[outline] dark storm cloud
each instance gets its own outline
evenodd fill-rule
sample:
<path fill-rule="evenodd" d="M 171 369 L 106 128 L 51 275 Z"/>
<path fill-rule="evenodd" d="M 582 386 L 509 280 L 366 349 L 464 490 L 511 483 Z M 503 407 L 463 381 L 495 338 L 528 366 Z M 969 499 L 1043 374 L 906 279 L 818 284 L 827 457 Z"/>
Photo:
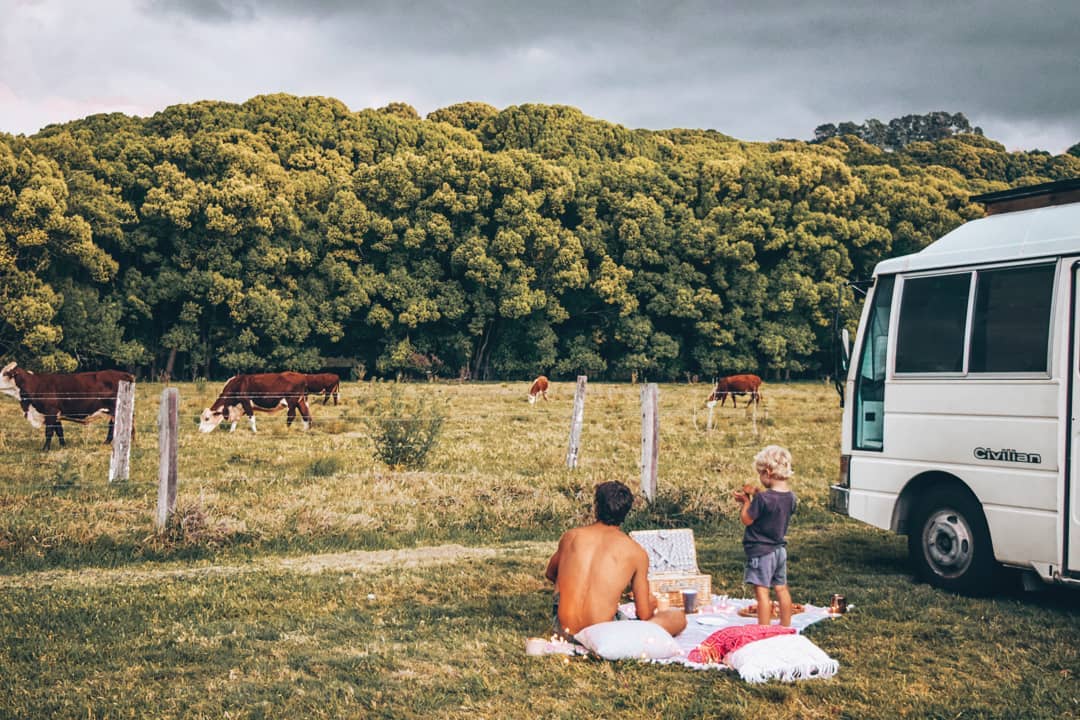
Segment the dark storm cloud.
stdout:
<path fill-rule="evenodd" d="M 911 2 L 899 3 L 677 2 L 541 3 L 521 1 L 421 2 L 314 0 L 302 4 L 280 0 L 156 0 L 147 6 L 149 12 L 185 15 L 201 21 L 243 23 L 254 18 L 332 20 L 336 42 L 379 50 L 391 63 L 400 56 L 434 52 L 445 61 L 548 44 L 566 60 L 580 60 L 574 76 L 559 79 L 568 97 L 611 96 L 619 89 L 632 94 L 644 84 L 656 90 L 656 102 L 663 103 L 667 92 L 683 88 L 709 95 L 718 109 L 731 102 L 731 90 L 746 96 L 782 94 L 785 104 L 798 104 L 821 114 L 815 120 L 862 120 L 875 112 L 900 114 L 938 109 L 961 110 L 977 122 L 983 117 L 1000 117 L 1019 122 L 1036 116 L 1066 122 L 1080 109 L 1080 63 L 1075 28 L 1080 26 L 1080 2 Z M 654 110 L 625 109 L 617 114 L 624 118 L 664 116 Z M 669 108 L 668 126 L 681 124 L 677 108 Z M 541 77 L 525 76 L 527 84 L 554 85 Z M 813 127 L 790 128 L 789 133 L 809 134 Z M 710 124 L 701 114 L 688 121 Z M 440 72 L 434 72 L 438 85 L 446 84 Z"/>
<path fill-rule="evenodd" d="M 1058 153 L 1080 139 L 1080 61 L 1074 28 L 1080 26 L 1080 4 L 1077 0 L 854 2 L 791 3 L 772 0 L 649 2 L 496 1 L 338 0 L 108 0 L 109 12 L 85 13 L 85 20 L 55 20 L 54 34 L 41 33 L 36 21 L 61 0 L 17 0 L 14 24 L 0 31 L 0 101 L 6 86 L 20 99 L 49 90 L 61 96 L 114 95 L 120 89 L 147 104 L 207 98 L 242 100 L 259 93 L 278 91 L 336 96 L 355 109 L 396 100 L 412 103 L 422 113 L 465 99 L 484 101 L 500 107 L 521 102 L 566 103 L 601 118 L 636 127 L 710 127 L 747 140 L 810 136 L 818 124 L 943 110 L 960 111 L 992 137 L 1016 148 L 1046 147 Z M 32 7 L 19 24 L 21 5 Z"/>

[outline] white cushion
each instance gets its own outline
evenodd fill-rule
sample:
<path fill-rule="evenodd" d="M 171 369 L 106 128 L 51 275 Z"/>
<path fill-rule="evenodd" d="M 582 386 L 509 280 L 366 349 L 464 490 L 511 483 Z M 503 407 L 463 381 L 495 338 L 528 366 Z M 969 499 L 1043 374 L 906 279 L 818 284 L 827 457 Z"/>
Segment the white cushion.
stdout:
<path fill-rule="evenodd" d="M 674 638 L 660 626 L 654 623 L 645 621 L 626 620 L 599 623 L 585 628 L 575 635 L 575 639 L 590 650 L 601 657 L 609 660 L 632 659 L 659 659 L 671 657 L 679 653 L 680 649 Z"/>
<path fill-rule="evenodd" d="M 804 636 L 796 634 L 779 635 L 749 643 L 727 655 L 724 660 L 725 664 L 738 671 L 742 679 L 751 683 L 760 683 L 775 679 L 784 682 L 831 677 L 838 672 L 839 664 Z"/>

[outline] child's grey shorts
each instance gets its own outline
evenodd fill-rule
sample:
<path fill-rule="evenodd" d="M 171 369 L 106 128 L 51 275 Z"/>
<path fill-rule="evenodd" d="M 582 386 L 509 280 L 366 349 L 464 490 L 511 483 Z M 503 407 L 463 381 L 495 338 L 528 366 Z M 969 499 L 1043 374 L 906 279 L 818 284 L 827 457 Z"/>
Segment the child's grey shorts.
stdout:
<path fill-rule="evenodd" d="M 744 580 L 747 584 L 764 587 L 787 586 L 786 572 L 787 558 L 786 548 L 782 546 L 777 548 L 772 552 L 766 555 L 747 559 Z"/>

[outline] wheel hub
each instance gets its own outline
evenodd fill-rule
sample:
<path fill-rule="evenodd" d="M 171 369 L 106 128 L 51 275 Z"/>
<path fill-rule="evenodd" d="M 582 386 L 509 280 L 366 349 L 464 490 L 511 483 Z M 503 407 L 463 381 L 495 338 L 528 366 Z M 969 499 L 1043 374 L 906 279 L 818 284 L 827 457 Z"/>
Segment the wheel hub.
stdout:
<path fill-rule="evenodd" d="M 943 577 L 950 578 L 962 575 L 971 564 L 974 549 L 973 534 L 970 527 L 963 516 L 950 509 L 942 509 L 932 515 L 924 526 L 923 539 L 924 552 L 929 565 L 934 572 Z"/>

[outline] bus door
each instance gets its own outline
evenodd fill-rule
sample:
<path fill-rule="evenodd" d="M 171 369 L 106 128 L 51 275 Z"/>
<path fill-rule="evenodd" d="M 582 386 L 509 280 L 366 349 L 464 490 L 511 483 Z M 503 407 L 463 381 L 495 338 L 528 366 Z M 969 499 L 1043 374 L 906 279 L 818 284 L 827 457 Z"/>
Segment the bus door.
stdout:
<path fill-rule="evenodd" d="M 1071 344 L 1069 378 L 1069 397 L 1070 418 L 1067 442 L 1065 502 L 1067 515 L 1064 525 L 1065 533 L 1064 547 L 1065 551 L 1064 572 L 1080 577 L 1080 465 L 1077 461 L 1076 449 L 1080 443 L 1080 259 L 1072 263 L 1070 276 L 1072 281 Z"/>

